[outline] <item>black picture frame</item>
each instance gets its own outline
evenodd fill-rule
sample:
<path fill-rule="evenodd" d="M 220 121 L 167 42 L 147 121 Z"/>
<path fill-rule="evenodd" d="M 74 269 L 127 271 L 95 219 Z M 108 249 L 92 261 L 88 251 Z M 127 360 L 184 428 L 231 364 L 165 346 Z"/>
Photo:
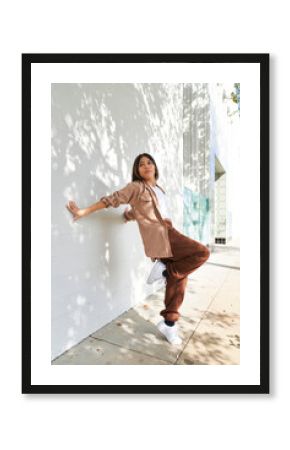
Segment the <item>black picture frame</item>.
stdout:
<path fill-rule="evenodd" d="M 22 57 L 22 393 L 36 393 L 111 394 L 246 394 L 269 394 L 269 241 L 269 68 L 270 54 L 266 53 L 206 53 L 138 54 L 129 53 L 117 54 L 35 54 L 24 53 Z M 31 67 L 33 63 L 53 63 L 57 64 L 72 63 L 111 63 L 111 62 L 124 64 L 129 63 L 188 63 L 192 64 L 199 63 L 213 64 L 218 63 L 255 63 L 260 65 L 260 206 L 260 356 L 260 384 L 254 385 L 129 385 L 33 385 L 31 381 L 31 234 L 31 97 Z"/>

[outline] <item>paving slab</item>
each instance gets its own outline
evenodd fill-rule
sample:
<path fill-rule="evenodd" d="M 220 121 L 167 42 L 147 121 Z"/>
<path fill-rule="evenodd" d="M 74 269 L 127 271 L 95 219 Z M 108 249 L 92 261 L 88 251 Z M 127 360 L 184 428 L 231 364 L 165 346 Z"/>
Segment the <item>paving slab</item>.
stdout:
<path fill-rule="evenodd" d="M 148 356 L 143 353 L 139 353 L 117 345 L 89 337 L 57 358 L 51 363 L 54 365 L 161 365 L 168 364 L 168 362 L 152 357 Z"/>
<path fill-rule="evenodd" d="M 117 319 L 91 335 L 91 337 L 102 340 L 108 343 L 117 344 L 129 350 L 140 352 L 150 357 L 156 357 L 172 364 L 176 361 L 178 354 L 182 351 L 182 347 L 175 347 L 170 344 L 159 331 L 154 323 L 148 319 L 144 319 L 135 308 L 131 308 L 130 310 L 121 315 Z M 154 322 L 161 320 L 161 316 L 154 317 Z"/>
<path fill-rule="evenodd" d="M 209 265 L 205 267 L 204 266 L 194 273 L 190 275 L 185 293 L 184 300 L 179 311 L 182 315 L 193 319 L 199 321 L 217 293 L 226 279 L 228 269 L 222 267 Z"/>
<path fill-rule="evenodd" d="M 240 363 L 240 343 L 239 298 L 239 272 L 232 270 L 227 270 L 227 276 L 212 302 L 204 313 L 203 317 L 190 338 L 183 351 L 179 356 L 176 364 L 186 364 L 207 365 L 222 364 L 235 365 Z"/>

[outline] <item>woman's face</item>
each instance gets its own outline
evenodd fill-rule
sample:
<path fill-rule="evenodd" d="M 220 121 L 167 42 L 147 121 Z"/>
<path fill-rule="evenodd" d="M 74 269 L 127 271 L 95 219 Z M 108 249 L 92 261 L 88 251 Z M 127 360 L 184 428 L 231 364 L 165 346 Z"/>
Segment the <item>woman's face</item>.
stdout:
<path fill-rule="evenodd" d="M 147 157 L 146 158 L 145 156 L 140 159 L 138 168 L 140 176 L 146 181 L 155 181 L 155 166 L 153 162 Z"/>

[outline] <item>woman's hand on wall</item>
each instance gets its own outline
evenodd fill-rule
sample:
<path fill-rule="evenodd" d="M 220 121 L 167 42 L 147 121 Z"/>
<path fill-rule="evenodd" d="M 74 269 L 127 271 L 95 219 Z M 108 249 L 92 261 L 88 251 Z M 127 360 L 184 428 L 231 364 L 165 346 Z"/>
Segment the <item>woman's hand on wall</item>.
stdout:
<path fill-rule="evenodd" d="M 85 215 L 85 211 L 79 208 L 74 201 L 69 201 L 66 206 L 66 207 L 68 210 L 73 216 L 73 221 L 75 221 L 79 219 Z"/>

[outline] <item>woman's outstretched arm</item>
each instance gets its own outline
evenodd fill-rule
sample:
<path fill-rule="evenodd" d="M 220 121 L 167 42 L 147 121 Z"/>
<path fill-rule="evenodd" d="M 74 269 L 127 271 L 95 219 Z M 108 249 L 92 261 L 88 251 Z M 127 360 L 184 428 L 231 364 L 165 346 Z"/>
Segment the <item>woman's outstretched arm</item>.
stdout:
<path fill-rule="evenodd" d="M 73 216 L 73 221 L 75 221 L 92 213 L 99 210 L 106 208 L 106 206 L 104 202 L 103 201 L 99 201 L 86 208 L 79 208 L 74 201 L 69 201 L 66 206 Z"/>
<path fill-rule="evenodd" d="M 74 221 L 89 214 L 98 210 L 110 207 L 118 208 L 117 207 L 122 204 L 130 204 L 134 203 L 137 199 L 140 192 L 141 187 L 138 182 L 129 182 L 125 187 L 106 196 L 101 197 L 98 202 L 86 208 L 80 209 L 74 201 L 69 201 L 66 206 L 69 211 L 73 214 L 73 219 Z M 124 220 L 134 220 L 130 210 L 128 215 L 124 215 Z"/>

